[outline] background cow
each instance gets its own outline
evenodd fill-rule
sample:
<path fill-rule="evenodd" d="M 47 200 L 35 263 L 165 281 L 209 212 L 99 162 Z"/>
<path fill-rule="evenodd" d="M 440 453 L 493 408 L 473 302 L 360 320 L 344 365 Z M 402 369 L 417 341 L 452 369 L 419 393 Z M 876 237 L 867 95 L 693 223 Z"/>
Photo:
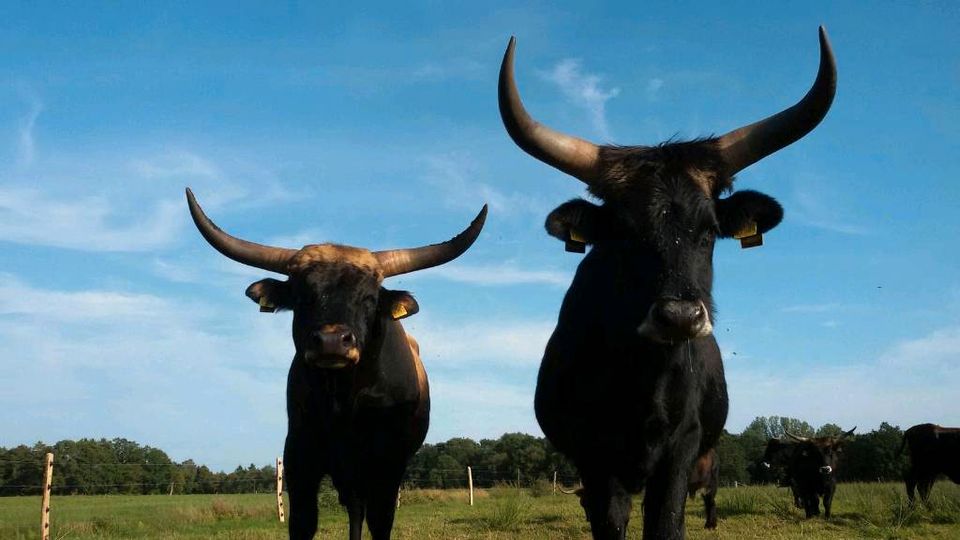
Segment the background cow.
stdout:
<path fill-rule="evenodd" d="M 906 490 L 910 502 L 914 503 L 914 488 L 918 488 L 922 502 L 928 501 L 931 489 L 938 475 L 944 474 L 955 483 L 960 484 L 960 428 L 946 428 L 934 424 L 926 423 L 913 426 L 905 432 L 898 456 L 903 452 L 905 446 L 909 445 L 910 455 L 910 466 L 905 475 Z"/>
<path fill-rule="evenodd" d="M 600 146 L 553 130 L 532 119 L 523 106 L 514 79 L 514 38 L 509 42 L 500 71 L 499 106 L 503 123 L 514 142 L 530 155 L 584 182 L 602 206 L 578 199 L 562 204 L 547 217 L 547 231 L 577 251 L 593 246 L 580 265 L 564 299 L 555 330 L 546 346 L 536 389 L 535 410 L 539 424 L 550 442 L 576 464 L 584 484 L 582 501 L 595 539 L 625 539 L 634 493 L 644 490 L 644 538 L 680 538 L 684 536 L 684 503 L 688 489 L 688 477 L 695 460 L 715 447 L 726 419 L 728 402 L 720 351 L 713 336 L 712 255 L 716 237 L 748 237 L 754 245 L 782 219 L 782 208 L 771 197 L 747 190 L 724 197 L 733 187 L 735 173 L 803 137 L 825 117 L 835 94 L 836 66 L 825 31 L 820 30 L 820 70 L 809 93 L 797 104 L 773 116 L 718 137 L 646 147 Z"/>
<path fill-rule="evenodd" d="M 288 376 L 287 391 L 288 432 L 283 453 L 290 500 L 289 535 L 291 539 L 311 539 L 317 530 L 317 491 L 322 478 L 329 474 L 349 515 L 350 540 L 360 540 L 365 517 L 373 539 L 388 539 L 393 525 L 397 492 L 408 460 L 423 443 L 429 423 L 429 388 L 416 341 L 405 333 L 399 320 L 414 314 L 420 309 L 409 292 L 388 290 L 381 285 L 384 278 L 443 264 L 463 254 L 477 238 L 485 221 L 486 205 L 467 229 L 448 242 L 419 248 L 374 252 L 359 248 L 330 244 L 308 245 L 298 250 L 264 246 L 233 237 L 220 230 L 203 212 L 188 188 L 187 199 L 191 216 L 204 238 L 222 254 L 244 264 L 287 275 L 287 281 L 265 279 L 251 284 L 245 294 L 260 306 L 261 311 L 292 310 L 295 354 Z"/>
<path fill-rule="evenodd" d="M 765 472 L 764 481 L 772 482 L 781 487 L 790 487 L 794 499 L 794 503 L 797 508 L 803 508 L 802 502 L 797 485 L 790 474 L 790 466 L 798 443 L 791 441 L 785 441 L 772 437 L 768 442 L 760 462 L 761 469 Z"/>
<path fill-rule="evenodd" d="M 835 493 L 838 467 L 845 439 L 853 434 L 855 427 L 837 437 L 822 437 L 808 438 L 786 433 L 789 437 L 797 441 L 787 472 L 796 488 L 794 494 L 799 496 L 807 518 L 820 515 L 820 496 L 823 500 L 824 518 L 830 518 L 832 502 Z"/>

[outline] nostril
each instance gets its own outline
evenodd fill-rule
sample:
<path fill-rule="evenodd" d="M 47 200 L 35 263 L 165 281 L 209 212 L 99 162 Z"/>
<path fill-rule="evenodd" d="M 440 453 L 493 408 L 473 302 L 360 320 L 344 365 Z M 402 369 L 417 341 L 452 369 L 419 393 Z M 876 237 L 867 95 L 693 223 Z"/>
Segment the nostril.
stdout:
<path fill-rule="evenodd" d="M 356 336 L 352 333 L 345 333 L 341 335 L 341 341 L 344 346 L 351 347 L 356 344 Z"/>

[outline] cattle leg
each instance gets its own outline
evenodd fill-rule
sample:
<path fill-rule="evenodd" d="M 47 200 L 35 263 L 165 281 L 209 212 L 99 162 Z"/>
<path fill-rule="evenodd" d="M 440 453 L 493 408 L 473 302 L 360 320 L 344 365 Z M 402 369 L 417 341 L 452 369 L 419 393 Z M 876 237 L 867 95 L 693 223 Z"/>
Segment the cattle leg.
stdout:
<path fill-rule="evenodd" d="M 349 540 L 361 540 L 364 518 L 364 502 L 354 497 L 353 497 L 348 506 L 349 528 Z"/>
<path fill-rule="evenodd" d="M 661 464 L 657 472 L 647 483 L 644 500 L 644 522 L 643 539 L 649 539 L 654 538 L 660 540 L 681 539 L 685 538 L 684 515 L 684 499 L 688 480 L 689 466 L 693 459 L 679 459 L 673 458 L 671 463 Z M 680 462 L 684 466 L 677 466 Z"/>
<path fill-rule="evenodd" d="M 707 529 L 716 529 L 717 525 L 717 516 L 716 501 L 717 487 L 715 482 L 702 496 L 704 504 L 704 509 L 706 518 L 705 527 Z"/>
<path fill-rule="evenodd" d="M 367 503 L 367 523 L 373 540 L 389 540 L 394 520 L 396 509 L 397 488 L 399 483 L 395 485 L 386 481 L 383 486 L 372 492 Z"/>
<path fill-rule="evenodd" d="M 580 498 L 581 505 L 584 509 L 587 519 L 590 524 L 594 540 L 625 540 L 627 526 L 632 506 L 631 496 L 617 479 L 609 475 L 583 475 L 583 488 Z"/>
<path fill-rule="evenodd" d="M 917 482 L 916 474 L 912 469 L 906 473 L 905 478 L 905 484 L 908 500 L 910 505 L 915 504 L 915 489 Z"/>
<path fill-rule="evenodd" d="M 820 512 L 819 507 L 819 495 L 814 494 L 807 496 L 804 500 L 804 505 L 806 519 L 811 517 L 818 516 Z"/>
<path fill-rule="evenodd" d="M 288 533 L 290 540 L 309 540 L 313 538 L 317 529 L 318 510 L 317 503 L 317 494 L 322 475 L 315 462 L 315 456 L 310 456 L 311 448 L 289 435 L 286 440 L 284 451 L 285 476 L 290 504 Z"/>
<path fill-rule="evenodd" d="M 935 476 L 929 476 L 920 480 L 918 485 L 918 489 L 922 502 L 926 504 L 929 502 L 929 498 L 930 492 L 935 481 Z"/>
<path fill-rule="evenodd" d="M 826 492 L 823 497 L 824 517 L 825 519 L 829 519 L 831 516 L 831 512 L 832 502 L 836 489 L 835 485 L 827 488 Z"/>

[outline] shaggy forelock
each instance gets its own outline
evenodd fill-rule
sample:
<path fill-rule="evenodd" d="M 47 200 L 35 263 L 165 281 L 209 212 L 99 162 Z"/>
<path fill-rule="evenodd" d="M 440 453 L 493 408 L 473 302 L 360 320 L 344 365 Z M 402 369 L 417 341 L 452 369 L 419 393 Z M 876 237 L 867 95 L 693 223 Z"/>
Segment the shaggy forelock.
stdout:
<path fill-rule="evenodd" d="M 715 198 L 724 192 L 732 189 L 733 177 L 726 172 L 727 168 L 716 145 L 715 137 L 676 142 L 671 140 L 655 146 L 604 146 L 600 148 L 600 157 L 603 180 L 588 187 L 592 194 L 605 201 L 611 201 L 641 187 L 642 183 L 669 177 L 685 177 L 702 186 L 708 195 Z"/>

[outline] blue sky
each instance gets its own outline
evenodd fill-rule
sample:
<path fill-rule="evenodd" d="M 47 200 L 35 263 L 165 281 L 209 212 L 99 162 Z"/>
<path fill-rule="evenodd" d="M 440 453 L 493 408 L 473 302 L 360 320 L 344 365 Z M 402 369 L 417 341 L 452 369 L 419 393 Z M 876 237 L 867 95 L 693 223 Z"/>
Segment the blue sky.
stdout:
<path fill-rule="evenodd" d="M 216 223 L 247 239 L 292 247 L 327 241 L 378 249 L 418 245 L 446 239 L 465 226 L 484 202 L 491 206 L 486 228 L 472 250 L 448 266 L 389 280 L 386 286 L 413 290 L 422 310 L 404 324 L 420 341 L 434 396 L 430 442 L 461 435 L 479 438 L 517 431 L 539 434 L 531 406 L 537 366 L 567 285 L 580 258 L 543 232 L 542 221 L 553 207 L 584 192 L 580 183 L 524 155 L 504 133 L 496 108 L 496 76 L 508 37 L 517 35 L 517 80 L 529 111 L 550 126 L 600 143 L 643 144 L 724 132 L 787 107 L 805 92 L 817 71 L 817 25 L 826 25 L 838 58 L 838 98 L 824 123 L 804 140 L 741 172 L 736 186 L 768 192 L 785 206 L 786 218 L 759 249 L 744 251 L 733 241 L 719 243 L 715 253 L 717 333 L 725 358 L 732 405 L 727 428 L 738 432 L 756 415 L 782 415 L 873 430 L 884 419 L 905 427 L 924 420 L 960 426 L 960 256 L 957 249 L 960 154 L 960 9 L 954 3 L 807 3 L 793 7 L 771 3 L 626 5 L 543 2 L 425 4 L 369 3 L 332 7 L 165 3 L 151 8 L 133 2 L 107 8 L 7 3 L 0 7 L 0 229 L 0 446 L 83 437 L 125 437 L 221 468 L 268 463 L 280 452 L 285 431 L 284 384 L 292 352 L 289 314 L 261 315 L 242 291 L 267 273 L 227 261 L 204 242 L 189 221 L 182 189 L 189 184 Z"/>

